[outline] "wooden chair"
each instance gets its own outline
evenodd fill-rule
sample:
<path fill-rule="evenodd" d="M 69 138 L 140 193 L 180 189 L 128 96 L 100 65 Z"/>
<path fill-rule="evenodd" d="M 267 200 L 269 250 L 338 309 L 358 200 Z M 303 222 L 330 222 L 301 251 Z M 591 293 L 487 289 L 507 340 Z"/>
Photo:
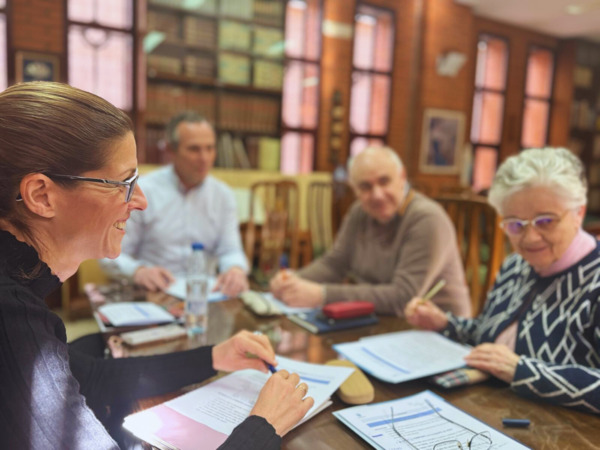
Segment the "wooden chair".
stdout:
<path fill-rule="evenodd" d="M 333 240 L 332 206 L 333 200 L 333 183 L 323 182 L 313 182 L 308 186 L 307 195 L 307 218 L 313 257 L 316 258 L 322 255 L 332 246 Z"/>
<path fill-rule="evenodd" d="M 299 218 L 299 190 L 296 182 L 288 180 L 262 181 L 253 184 L 251 188 L 249 220 L 246 228 L 244 246 L 246 255 L 252 266 L 256 260 L 262 270 L 266 265 L 272 270 L 277 269 L 280 256 L 284 252 L 288 252 L 290 267 L 298 268 L 299 254 L 298 224 Z M 257 196 L 264 207 L 264 222 L 260 228 L 260 237 L 256 222 L 254 206 Z"/>
<path fill-rule="evenodd" d="M 471 296 L 473 314 L 477 315 L 482 309 L 487 293 L 492 286 L 505 254 L 505 236 L 499 225 L 500 219 L 493 207 L 487 201 L 485 197 L 474 195 L 444 195 L 436 199 L 445 209 L 455 226 L 458 244 Z"/>

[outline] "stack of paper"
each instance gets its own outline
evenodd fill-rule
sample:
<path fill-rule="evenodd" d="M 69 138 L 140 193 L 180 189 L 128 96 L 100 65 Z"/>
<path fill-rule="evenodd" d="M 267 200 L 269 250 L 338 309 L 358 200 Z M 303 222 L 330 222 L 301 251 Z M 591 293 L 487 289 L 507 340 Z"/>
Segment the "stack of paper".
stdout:
<path fill-rule="evenodd" d="M 441 448 L 459 448 L 455 441 L 461 442 L 462 448 L 474 448 L 466 446 L 466 442 L 473 439 L 473 444 L 477 449 L 476 442 L 484 443 L 483 448 L 520 450 L 528 448 L 513 439 L 455 407 L 430 391 L 424 391 L 409 397 L 375 404 L 357 406 L 334 412 L 334 416 L 341 421 L 373 447 L 379 449 L 411 448 L 416 449 L 430 449 L 443 442 L 448 444 Z M 476 433 L 480 436 L 474 439 Z"/>
<path fill-rule="evenodd" d="M 237 425 L 241 423 L 249 414 L 263 386 L 271 375 L 252 370 L 244 370 L 233 373 L 182 396 L 125 418 L 124 427 L 141 439 L 163 449 L 177 448 L 182 450 L 197 449 L 200 441 L 202 449 L 213 449 L 222 444 Z M 302 382 L 309 386 L 308 395 L 315 400 L 314 405 L 308 412 L 300 424 L 307 420 L 331 404 L 330 397 L 355 369 L 305 363 L 278 356 L 278 369 L 285 369 L 299 374 Z"/>
<path fill-rule="evenodd" d="M 456 369 L 465 366 L 464 357 L 472 351 L 470 347 L 456 343 L 432 331 L 415 331 L 408 331 L 384 334 L 360 339 L 359 341 L 339 344 L 332 346 L 336 351 L 373 376 L 390 383 L 397 383 L 420 378 Z"/>
<path fill-rule="evenodd" d="M 157 304 L 148 302 L 117 302 L 101 306 L 98 310 L 114 327 L 125 326 L 129 326 L 148 325 L 171 322 L 175 321 L 175 317 Z"/>
<path fill-rule="evenodd" d="M 185 300 L 186 296 L 187 288 L 186 281 L 185 277 L 176 276 L 174 282 L 166 289 L 166 293 L 175 297 Z M 210 278 L 208 285 L 209 294 L 208 297 L 208 301 L 211 302 L 225 300 L 227 297 L 219 291 L 211 292 L 216 284 L 216 278 Z"/>

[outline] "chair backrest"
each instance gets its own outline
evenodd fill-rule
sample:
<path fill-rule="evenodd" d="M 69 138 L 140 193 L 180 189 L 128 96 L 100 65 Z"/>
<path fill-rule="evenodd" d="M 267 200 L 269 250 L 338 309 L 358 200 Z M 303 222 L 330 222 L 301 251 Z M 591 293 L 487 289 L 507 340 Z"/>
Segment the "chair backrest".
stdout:
<path fill-rule="evenodd" d="M 299 258 L 298 232 L 299 210 L 299 191 L 297 183 L 291 180 L 280 180 L 278 181 L 262 181 L 254 183 L 251 187 L 250 212 L 244 244 L 246 255 L 251 264 L 258 258 L 259 262 L 278 258 L 284 251 L 290 253 L 290 267 L 297 268 Z M 262 225 L 261 238 L 257 240 L 256 225 L 255 198 L 259 198 L 263 206 L 265 219 Z M 267 239 L 265 248 L 261 248 L 261 239 Z M 282 234 L 279 229 L 282 225 L 282 217 L 284 217 L 284 229 Z M 278 249 L 279 256 L 273 253 L 273 249 Z M 285 242 L 275 242 L 275 239 L 283 240 Z M 273 227 L 278 229 L 269 229 Z"/>
<path fill-rule="evenodd" d="M 310 237 L 312 246 L 312 254 L 314 258 L 319 257 L 329 249 L 333 243 L 333 226 L 332 219 L 333 197 L 333 183 L 329 182 L 311 182 L 308 187 L 306 204 L 307 208 L 308 229 L 310 233 Z"/>
<path fill-rule="evenodd" d="M 472 309 L 474 315 L 478 315 L 483 306 L 488 291 L 492 286 L 505 254 L 505 239 L 504 234 L 499 225 L 500 219 L 495 210 L 487 201 L 485 197 L 474 195 L 445 195 L 435 199 L 443 206 L 455 226 L 456 230 L 458 245 L 471 295 Z"/>

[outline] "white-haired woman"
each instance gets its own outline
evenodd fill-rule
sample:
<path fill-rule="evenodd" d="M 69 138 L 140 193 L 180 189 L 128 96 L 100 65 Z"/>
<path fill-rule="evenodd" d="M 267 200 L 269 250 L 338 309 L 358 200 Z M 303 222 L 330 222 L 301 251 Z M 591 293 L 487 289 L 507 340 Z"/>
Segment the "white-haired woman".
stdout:
<path fill-rule="evenodd" d="M 506 160 L 499 168 L 489 193 L 489 201 L 503 217 L 502 226 L 515 251 L 505 261 L 488 296 L 483 312 L 475 319 L 466 319 L 444 313 L 433 303 L 414 299 L 407 305 L 405 313 L 409 322 L 418 327 L 438 331 L 455 340 L 476 346 L 466 358 L 467 364 L 508 382 L 516 393 L 591 412 L 600 413 L 600 246 L 595 238 L 581 229 L 586 207 L 587 186 L 581 161 L 567 149 L 561 148 L 528 149 Z"/>

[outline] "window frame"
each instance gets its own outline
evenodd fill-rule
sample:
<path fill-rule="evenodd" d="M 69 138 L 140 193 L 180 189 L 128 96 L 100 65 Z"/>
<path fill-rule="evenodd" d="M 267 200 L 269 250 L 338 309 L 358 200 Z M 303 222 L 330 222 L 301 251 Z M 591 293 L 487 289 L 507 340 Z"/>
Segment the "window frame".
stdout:
<path fill-rule="evenodd" d="M 69 47 L 69 32 L 72 25 L 87 28 L 94 28 L 109 32 L 128 33 L 132 39 L 132 47 L 131 62 L 132 66 L 131 81 L 132 91 L 130 111 L 124 110 L 132 120 L 136 129 L 136 127 L 139 112 L 138 107 L 140 98 L 139 93 L 139 76 L 140 70 L 139 66 L 140 62 L 139 48 L 140 38 L 138 34 L 140 14 L 140 2 L 137 0 L 130 0 L 132 9 L 132 20 L 130 28 L 120 28 L 99 24 L 95 19 L 90 22 L 82 22 L 69 19 L 69 0 L 64 0 L 64 46 L 65 50 L 64 65 L 65 80 L 70 84 L 69 75 L 70 50 Z M 97 2 L 102 0 L 93 0 Z"/>
<path fill-rule="evenodd" d="M 470 128 L 469 139 L 472 149 L 472 168 L 469 183 L 472 187 L 475 177 L 475 158 L 478 148 L 487 148 L 494 149 L 496 153 L 496 170 L 499 164 L 503 138 L 504 126 L 506 122 L 506 116 L 507 90 L 510 60 L 510 41 L 508 37 L 484 31 L 478 33 L 476 43 L 476 47 L 486 37 L 503 41 L 506 46 L 506 55 L 504 81 L 504 89 L 495 89 L 477 86 L 477 57 L 475 60 L 475 66 L 473 84 L 474 85 L 471 107 Z M 500 115 L 501 121 L 499 125 L 500 133 L 500 137 L 497 144 L 493 144 L 472 140 L 472 131 L 474 116 L 474 106 L 476 96 L 485 94 L 490 93 L 502 95 L 503 101 L 502 113 Z"/>
<path fill-rule="evenodd" d="M 554 90 L 556 77 L 557 59 L 557 50 L 548 46 L 534 43 L 528 46 L 523 82 L 523 95 L 521 111 L 521 116 L 519 138 L 519 147 L 521 151 L 529 147 L 525 147 L 523 144 L 523 138 L 525 111 L 527 100 L 533 100 L 544 101 L 548 103 L 548 115 L 546 129 L 545 142 L 543 146 L 548 146 L 552 119 L 552 112 L 554 105 Z M 529 59 L 533 51 L 539 49 L 546 50 L 552 54 L 553 60 L 553 65 L 551 73 L 550 88 L 550 94 L 548 98 L 527 95 L 527 84 Z"/>
<path fill-rule="evenodd" d="M 319 38 L 318 55 L 314 60 L 304 57 L 290 56 L 284 51 L 283 65 L 284 71 L 283 78 L 283 84 L 281 94 L 280 137 L 282 144 L 284 135 L 288 133 L 297 133 L 301 136 L 307 134 L 312 136 L 313 140 L 313 145 L 312 172 L 316 171 L 317 163 L 318 140 L 320 133 L 321 94 L 322 78 L 322 63 L 323 35 L 321 34 Z M 285 78 L 288 67 L 292 63 L 299 63 L 305 65 L 312 65 L 318 68 L 317 108 L 317 115 L 315 128 L 308 128 L 302 125 L 297 127 L 287 125 L 284 119 L 284 100 Z M 321 33 L 323 22 L 323 6 L 324 0 L 317 0 L 318 4 L 319 17 L 318 20 L 319 24 L 318 29 Z M 285 4 L 284 27 L 284 38 L 285 36 L 285 23 L 287 23 L 287 7 L 290 0 L 286 0 Z M 280 171 L 283 164 L 283 147 L 281 147 L 280 164 Z M 304 30 L 306 30 L 307 16 L 304 16 Z M 305 94 L 302 93 L 302 100 Z"/>
<path fill-rule="evenodd" d="M 7 87 L 13 84 L 15 80 L 15 68 L 13 60 L 15 55 L 11 52 L 12 46 L 11 36 L 12 26 L 11 22 L 8 18 L 12 16 L 11 0 L 5 0 L 5 7 L 0 7 L 0 15 L 3 15 L 5 19 L 5 42 L 4 40 L 5 48 L 5 53 L 6 59 L 5 64 L 6 74 L 6 87 Z"/>
<path fill-rule="evenodd" d="M 368 140 L 378 139 L 382 140 L 385 145 L 388 145 L 390 128 L 391 112 L 394 94 L 394 80 L 395 52 L 396 24 L 396 13 L 393 9 L 376 5 L 363 0 L 358 0 L 355 5 L 353 27 L 355 31 L 356 18 L 360 13 L 362 7 L 370 8 L 377 11 L 381 11 L 390 15 L 392 24 L 391 37 L 392 44 L 391 49 L 390 71 L 382 71 L 374 69 L 367 69 L 357 68 L 354 64 L 355 43 L 356 33 L 353 33 L 351 58 L 352 64 L 350 75 L 350 93 L 348 105 L 348 131 L 349 135 L 348 146 L 348 157 L 350 157 L 352 144 L 356 138 L 364 138 Z M 372 77 L 376 75 L 385 76 L 389 77 L 390 86 L 389 97 L 389 101 L 387 107 L 387 118 L 386 131 L 384 134 L 358 133 L 354 132 L 351 125 L 352 103 L 353 78 L 355 73 L 364 74 L 368 75 Z M 375 53 L 376 39 L 373 39 L 373 54 Z"/>

